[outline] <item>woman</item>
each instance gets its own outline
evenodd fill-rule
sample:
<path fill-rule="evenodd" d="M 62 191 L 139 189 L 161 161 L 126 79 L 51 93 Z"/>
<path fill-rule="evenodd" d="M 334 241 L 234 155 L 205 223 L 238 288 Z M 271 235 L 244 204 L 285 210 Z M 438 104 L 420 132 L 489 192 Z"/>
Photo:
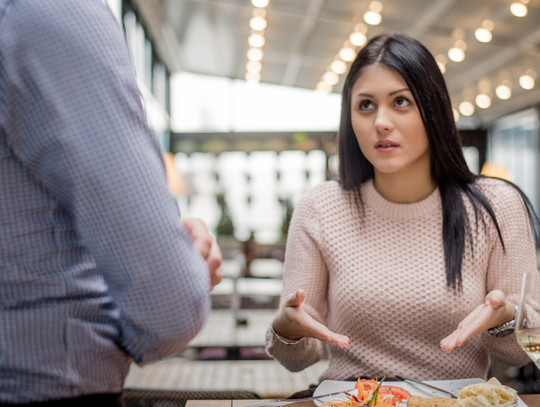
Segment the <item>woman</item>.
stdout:
<path fill-rule="evenodd" d="M 296 206 L 288 237 L 281 310 L 267 332 L 267 351 L 291 371 L 299 371 L 321 359 L 323 342 L 330 344 L 330 366 L 320 379 L 373 378 L 401 374 L 426 380 L 486 377 L 490 355 L 512 365 L 523 365 L 529 360 L 516 342 L 508 323 L 514 319 L 522 272 L 536 270 L 535 241 L 538 220 L 525 196 L 513 184 L 497 179 L 476 176 L 469 171 L 462 153 L 458 131 L 454 123 L 450 100 L 443 77 L 432 55 L 417 41 L 404 35 L 384 35 L 373 39 L 363 48 L 352 65 L 344 86 L 339 136 L 340 182 L 331 181 L 313 188 Z M 540 319 L 538 303 L 528 309 L 528 320 Z M 497 338 L 484 332 L 492 327 Z"/>

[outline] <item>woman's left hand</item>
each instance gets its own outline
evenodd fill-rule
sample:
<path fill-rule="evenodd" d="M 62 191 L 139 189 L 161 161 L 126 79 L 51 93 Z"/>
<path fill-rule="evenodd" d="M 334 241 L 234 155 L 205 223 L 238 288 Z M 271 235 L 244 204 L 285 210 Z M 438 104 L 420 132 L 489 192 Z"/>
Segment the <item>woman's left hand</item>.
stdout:
<path fill-rule="evenodd" d="M 456 347 L 462 345 L 467 339 L 478 334 L 486 331 L 491 328 L 499 326 L 514 319 L 514 308 L 506 299 L 505 294 L 499 290 L 494 290 L 487 294 L 484 303 L 480 305 L 473 311 L 460 323 L 455 331 L 440 342 L 441 349 L 449 353 Z"/>

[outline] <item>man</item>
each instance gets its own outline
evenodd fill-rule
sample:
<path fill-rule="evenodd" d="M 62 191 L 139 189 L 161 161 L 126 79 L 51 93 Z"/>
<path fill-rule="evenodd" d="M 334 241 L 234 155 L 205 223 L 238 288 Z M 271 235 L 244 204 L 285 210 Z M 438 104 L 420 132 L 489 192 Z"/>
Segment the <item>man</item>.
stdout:
<path fill-rule="evenodd" d="M 186 219 L 182 228 L 176 206 L 168 191 L 159 149 L 148 129 L 123 34 L 115 19 L 100 0 L 0 0 L 0 403 L 15 404 L 63 400 L 44 405 L 121 405 L 121 389 L 132 359 L 140 365 L 167 357 L 185 348 L 202 325 L 209 308 L 210 280 L 218 282 L 221 253 L 201 222 Z"/>

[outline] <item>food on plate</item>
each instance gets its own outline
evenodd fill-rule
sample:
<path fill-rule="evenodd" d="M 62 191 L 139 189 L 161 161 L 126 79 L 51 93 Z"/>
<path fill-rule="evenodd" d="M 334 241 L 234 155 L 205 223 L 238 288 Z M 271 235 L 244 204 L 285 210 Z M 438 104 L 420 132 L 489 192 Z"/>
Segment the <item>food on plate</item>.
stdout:
<path fill-rule="evenodd" d="M 492 378 L 485 383 L 472 384 L 464 387 L 459 393 L 459 402 L 462 407 L 488 407 L 495 406 L 500 407 L 509 406 L 517 402 L 517 391 L 507 386 L 502 385 L 496 378 Z"/>
<path fill-rule="evenodd" d="M 350 407 L 393 407 L 403 402 L 411 397 L 411 395 L 408 391 L 396 386 L 386 386 L 382 385 L 384 379 L 379 382 L 372 380 L 364 380 L 358 379 L 355 388 L 358 392 L 357 396 L 346 392 L 347 401 L 339 400 L 335 400 L 323 403 L 323 406 Z"/>
<path fill-rule="evenodd" d="M 460 405 L 457 399 L 445 398 L 432 397 L 412 396 L 407 403 L 407 407 L 438 407 L 442 406 L 447 407 L 459 407 Z"/>

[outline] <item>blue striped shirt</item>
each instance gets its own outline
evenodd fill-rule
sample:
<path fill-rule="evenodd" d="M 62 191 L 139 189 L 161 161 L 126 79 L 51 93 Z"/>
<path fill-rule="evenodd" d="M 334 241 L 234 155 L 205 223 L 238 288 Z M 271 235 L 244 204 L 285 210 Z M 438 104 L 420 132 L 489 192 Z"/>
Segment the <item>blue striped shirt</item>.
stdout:
<path fill-rule="evenodd" d="M 18 403 L 73 397 L 86 394 L 120 392 L 132 360 L 142 364 L 170 356 L 183 349 L 200 328 L 209 310 L 209 274 L 204 260 L 193 248 L 190 237 L 180 224 L 177 207 L 168 191 L 159 149 L 147 126 L 123 33 L 113 16 L 100 0 L 0 0 L 0 402 Z"/>

